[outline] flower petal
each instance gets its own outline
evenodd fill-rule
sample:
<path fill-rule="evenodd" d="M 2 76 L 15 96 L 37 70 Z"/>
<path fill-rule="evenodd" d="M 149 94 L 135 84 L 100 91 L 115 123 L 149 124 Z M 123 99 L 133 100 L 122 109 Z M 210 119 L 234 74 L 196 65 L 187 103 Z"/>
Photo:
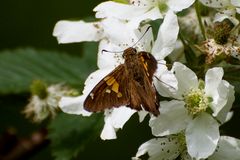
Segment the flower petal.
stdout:
<path fill-rule="evenodd" d="M 149 124 L 152 130 L 153 135 L 158 136 L 162 136 L 179 133 L 181 131 L 185 129 L 189 121 L 191 121 L 191 117 L 189 117 L 187 111 L 184 107 L 184 103 L 183 101 L 179 101 L 174 100 L 170 101 L 164 101 L 160 103 L 161 108 L 160 109 L 160 116 L 156 117 L 152 117 L 149 122 Z"/>
<path fill-rule="evenodd" d="M 236 7 L 240 7 L 240 1 L 238 0 L 231 0 L 231 3 Z"/>
<path fill-rule="evenodd" d="M 85 101 L 85 96 L 80 96 L 76 97 L 62 97 L 59 103 L 59 106 L 62 111 L 69 114 L 73 114 L 86 116 L 90 116 L 91 114 L 91 112 L 89 112 L 85 110 L 84 111 L 83 105 L 84 99 Z"/>
<path fill-rule="evenodd" d="M 118 53 L 120 52 L 117 51 L 122 51 L 122 48 L 115 44 L 111 43 L 107 40 L 104 39 L 100 41 L 99 46 L 98 55 L 97 64 L 100 70 L 101 69 L 106 69 L 111 68 L 111 71 L 119 65 L 124 63 L 124 60 L 122 56 L 123 52 Z M 110 52 L 105 52 L 108 51 Z M 107 51 L 104 51 L 105 50 Z"/>
<path fill-rule="evenodd" d="M 122 50 L 126 49 L 126 47 L 132 46 L 134 42 L 135 42 L 139 39 L 138 38 L 134 32 L 135 30 L 129 27 L 125 21 L 119 20 L 115 18 L 108 18 L 102 21 L 102 25 L 104 29 L 104 33 L 107 38 L 110 42 L 118 45 L 122 45 Z"/>
<path fill-rule="evenodd" d="M 188 152 L 190 155 L 198 160 L 203 158 L 207 158 L 208 156 L 212 155 L 215 150 L 217 146 L 218 141 L 220 137 L 219 129 L 219 125 L 216 120 L 212 118 L 209 114 L 205 113 L 203 113 L 199 115 L 190 123 L 189 124 L 186 129 L 186 140 Z"/>
<path fill-rule="evenodd" d="M 101 26 L 100 23 L 97 22 L 87 23 L 83 21 L 58 21 L 54 28 L 53 35 L 53 36 L 57 37 L 59 43 L 71 43 L 75 42 L 92 41 L 98 41 L 102 38 L 103 34 L 103 31 Z"/>
<path fill-rule="evenodd" d="M 124 4 L 108 1 L 100 4 L 96 7 L 94 9 L 97 18 L 102 18 L 111 17 L 123 20 L 129 20 L 129 26 L 134 29 L 138 28 L 139 24 L 144 20 L 155 20 L 163 17 L 158 8 L 151 5 L 151 3 L 146 4 L 146 6 L 143 5 L 139 6 Z"/>
<path fill-rule="evenodd" d="M 85 82 L 85 86 L 83 90 L 83 95 L 88 95 L 91 91 L 100 81 L 102 79 L 114 69 L 111 68 L 104 68 L 106 69 L 101 69 L 97 70 L 89 75 Z"/>
<path fill-rule="evenodd" d="M 136 35 L 138 39 L 132 44 L 135 45 L 136 43 L 136 48 L 140 51 L 151 52 L 152 48 L 152 44 L 154 43 L 154 38 L 152 30 L 152 28 L 148 28 L 151 26 L 149 25 L 145 25 L 139 29 L 135 30 L 135 35 Z"/>
<path fill-rule="evenodd" d="M 234 93 L 235 95 L 234 87 L 227 82 L 228 81 L 222 80 L 222 83 L 221 83 L 224 89 L 220 90 L 219 88 L 219 92 L 221 95 L 225 92 L 229 93 L 224 98 L 228 101 L 224 104 L 226 105 L 220 110 L 218 108 L 219 112 L 217 114 L 217 118 L 220 122 L 224 123 L 229 120 L 229 116 L 231 115 L 229 112 L 235 99 Z M 226 90 L 225 88 L 227 88 L 227 92 Z"/>
<path fill-rule="evenodd" d="M 109 1 L 101 3 L 99 5 L 95 7 L 93 11 L 97 12 L 96 13 L 96 18 L 100 18 L 113 17 L 118 19 L 129 20 L 133 18 L 137 17 L 144 14 L 144 13 L 148 11 L 150 7 L 149 6 L 145 7 L 131 5 L 125 4 Z"/>
<path fill-rule="evenodd" d="M 184 65 L 178 62 L 176 62 L 173 64 L 172 71 L 175 75 L 178 81 L 178 92 L 175 96 L 181 98 L 183 94 L 185 94 L 192 88 L 197 88 L 198 86 L 198 79 L 195 73 L 190 69 Z"/>
<path fill-rule="evenodd" d="M 186 0 L 182 1 L 176 0 L 169 0 L 165 3 L 167 3 L 169 8 L 174 11 L 177 12 L 182 11 L 182 10 L 187 8 L 191 6 L 195 1 L 196 0 Z"/>
<path fill-rule="evenodd" d="M 100 136 L 102 140 L 106 140 L 115 139 L 117 138 L 116 133 L 116 131 L 114 127 L 113 127 L 111 123 L 111 119 L 109 119 L 109 118 L 105 116 L 104 120 L 105 122 L 104 127 L 102 131 Z"/>
<path fill-rule="evenodd" d="M 209 69 L 206 74 L 205 77 L 205 90 L 206 96 L 212 97 L 213 101 L 211 104 L 211 109 L 214 111 L 213 116 L 216 116 L 220 110 L 224 107 L 227 102 L 227 98 L 229 90 L 227 86 L 226 85 L 230 86 L 228 85 L 230 84 L 224 84 L 224 82 L 222 82 L 223 73 L 223 69 L 220 67 L 214 67 L 216 68 Z"/>
<path fill-rule="evenodd" d="M 200 2 L 209 7 L 218 8 L 223 8 L 230 5 L 230 1 L 228 0 L 199 0 Z"/>
<path fill-rule="evenodd" d="M 140 111 L 138 111 L 139 118 L 139 122 L 143 122 L 143 121 L 146 116 L 146 114 L 147 116 L 149 112 L 142 110 Z"/>
<path fill-rule="evenodd" d="M 178 83 L 176 78 L 174 74 L 170 71 L 169 72 L 166 66 L 166 61 L 162 60 L 158 62 L 158 66 L 157 70 L 154 75 L 157 78 L 153 78 L 155 87 L 160 94 L 165 97 L 169 97 L 173 96 L 173 94 L 177 91 Z"/>
<path fill-rule="evenodd" d="M 116 138 L 116 134 L 114 133 L 112 133 L 118 130 L 118 129 L 123 127 L 124 125 L 136 111 L 130 108 L 121 106 L 123 107 L 115 108 L 111 109 L 113 110 L 106 110 L 105 113 L 105 124 L 103 130 L 101 134 L 101 138 L 105 140 L 106 139 L 114 139 Z"/>
<path fill-rule="evenodd" d="M 179 152 L 180 148 L 179 150 L 180 145 L 177 138 L 173 136 L 169 136 L 169 137 L 160 138 L 152 139 L 146 142 L 140 146 L 137 153 L 136 152 L 136 157 L 139 157 L 147 153 L 148 153 L 149 157 L 149 159 L 147 160 L 157 160 L 164 159 L 173 160 L 177 158 L 180 153 Z"/>
<path fill-rule="evenodd" d="M 128 27 L 134 28 L 132 29 L 138 28 L 139 25 L 142 21 L 147 20 L 155 20 L 161 18 L 163 18 L 162 14 L 161 14 L 159 9 L 156 7 L 153 8 L 149 10 L 145 13 L 134 18 L 133 18 L 130 20 L 128 25 L 130 26 Z"/>
<path fill-rule="evenodd" d="M 214 18 L 214 22 L 221 22 L 225 19 L 227 18 L 228 19 L 235 25 L 237 25 L 239 22 L 235 15 L 236 15 L 236 10 L 234 8 L 230 9 L 227 9 L 227 11 L 224 7 L 223 9 L 219 9 Z"/>
<path fill-rule="evenodd" d="M 153 47 L 152 52 L 156 59 L 160 60 L 163 59 L 174 50 L 175 45 L 177 38 L 179 30 L 178 22 L 177 17 L 172 11 L 168 11 L 164 19 L 163 23 L 162 23 L 158 32 L 158 35 Z"/>
<path fill-rule="evenodd" d="M 207 159 L 211 160 L 239 160 L 240 154 L 240 140 L 232 137 L 225 136 L 221 136 L 219 142 L 218 146 L 214 154 Z"/>

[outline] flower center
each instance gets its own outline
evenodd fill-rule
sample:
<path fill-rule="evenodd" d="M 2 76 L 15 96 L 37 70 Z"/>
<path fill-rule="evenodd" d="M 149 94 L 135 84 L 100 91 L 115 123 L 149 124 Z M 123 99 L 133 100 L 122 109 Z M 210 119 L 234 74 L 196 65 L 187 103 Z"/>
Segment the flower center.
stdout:
<path fill-rule="evenodd" d="M 210 105 L 210 101 L 209 97 L 206 96 L 202 85 L 203 81 L 202 80 L 199 84 L 199 88 L 195 89 L 191 89 L 188 93 L 183 96 L 185 102 L 185 106 L 187 109 L 189 114 L 190 114 L 194 116 L 200 113 L 205 112 Z"/>
<path fill-rule="evenodd" d="M 234 25 L 229 19 L 226 19 L 221 22 L 216 22 L 214 25 L 214 32 L 213 37 L 217 44 L 218 44 L 222 45 L 227 43 L 228 41 L 228 39 L 230 35 L 230 31 L 233 29 Z"/>
<path fill-rule="evenodd" d="M 32 95 L 36 95 L 41 99 L 45 99 L 48 95 L 47 88 L 47 84 L 40 80 L 37 80 L 33 81 L 30 87 L 30 88 Z"/>

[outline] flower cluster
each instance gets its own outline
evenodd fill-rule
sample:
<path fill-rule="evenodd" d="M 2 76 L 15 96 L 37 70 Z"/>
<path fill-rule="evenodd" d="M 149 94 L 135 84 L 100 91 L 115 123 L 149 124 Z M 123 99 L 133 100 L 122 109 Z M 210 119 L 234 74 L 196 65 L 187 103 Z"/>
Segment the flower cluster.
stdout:
<path fill-rule="evenodd" d="M 80 96 L 76 97 L 62 97 L 59 103 L 60 108 L 63 112 L 85 116 L 89 116 L 93 113 L 84 110 L 84 102 L 86 98 L 97 84 L 116 67 L 124 63 L 123 52 L 118 52 L 134 46 L 139 51 L 145 51 L 151 53 L 158 62 L 158 66 L 153 78 L 153 85 L 161 96 L 165 97 L 160 103 L 160 116 L 155 116 L 145 110 L 139 111 L 123 106 L 116 108 L 106 109 L 104 112 L 105 117 L 104 119 L 105 123 L 100 137 L 105 140 L 117 138 L 116 131 L 121 129 L 131 116 L 136 113 L 139 115 L 140 122 L 143 121 L 146 115 L 150 115 L 149 125 L 153 135 L 157 137 L 146 142 L 140 146 L 136 155 L 133 159 L 141 159 L 141 155 L 148 154 L 150 160 L 168 159 L 173 160 L 180 157 L 185 160 L 192 159 L 209 159 L 213 160 L 230 159 L 239 159 L 240 144 L 240 140 L 220 134 L 219 127 L 230 119 L 232 115 L 231 108 L 235 99 L 234 94 L 234 88 L 228 81 L 224 80 L 224 69 L 218 65 L 214 65 L 220 61 L 216 57 L 224 53 L 226 57 L 222 57 L 221 62 L 226 60 L 230 57 L 239 59 L 240 51 L 238 26 L 239 22 L 236 15 L 240 12 L 240 2 L 237 0 L 199 0 L 200 2 L 192 0 L 178 1 L 180 0 L 130 0 L 125 3 L 121 3 L 112 1 L 103 2 L 94 8 L 98 21 L 94 22 L 76 21 L 59 21 L 54 28 L 53 35 L 57 38 L 59 43 L 68 43 L 88 41 L 99 41 L 98 58 L 98 70 L 90 74 L 85 82 L 85 86 Z M 151 22 L 161 22 L 156 36 L 150 27 Z M 204 56 L 206 64 L 197 63 L 197 56 Z M 182 62 L 189 62 L 189 54 L 195 54 L 195 58 L 190 64 Z M 200 7 L 209 10 L 201 16 Z M 207 30 L 213 26 L 217 26 L 212 32 Z M 186 22 L 188 16 L 191 20 L 194 24 Z M 102 50 L 117 51 L 110 54 Z M 169 61 L 172 65 L 170 69 L 166 66 Z M 177 57 L 173 58 L 175 53 L 177 53 Z M 195 9 L 196 14 L 192 14 Z M 183 57 L 184 61 L 178 57 Z"/>

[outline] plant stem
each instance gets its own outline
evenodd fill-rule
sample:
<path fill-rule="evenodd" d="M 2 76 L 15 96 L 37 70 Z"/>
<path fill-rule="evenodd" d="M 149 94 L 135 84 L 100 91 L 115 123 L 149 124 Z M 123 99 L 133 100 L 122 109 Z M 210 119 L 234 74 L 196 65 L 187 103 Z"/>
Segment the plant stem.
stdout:
<path fill-rule="evenodd" d="M 202 22 L 200 11 L 199 1 L 197 0 L 196 0 L 195 5 L 195 9 L 197 16 L 200 27 L 204 40 L 206 40 L 205 30 Z"/>

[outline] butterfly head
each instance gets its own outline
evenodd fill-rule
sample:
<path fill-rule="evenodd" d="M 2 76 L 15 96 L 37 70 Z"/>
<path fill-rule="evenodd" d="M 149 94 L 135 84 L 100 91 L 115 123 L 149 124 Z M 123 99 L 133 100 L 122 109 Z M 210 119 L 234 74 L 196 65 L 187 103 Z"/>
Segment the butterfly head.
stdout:
<path fill-rule="evenodd" d="M 126 49 L 125 48 L 123 55 L 124 60 L 125 59 L 133 55 L 136 55 L 137 53 L 137 52 L 136 48 L 130 47 Z"/>

